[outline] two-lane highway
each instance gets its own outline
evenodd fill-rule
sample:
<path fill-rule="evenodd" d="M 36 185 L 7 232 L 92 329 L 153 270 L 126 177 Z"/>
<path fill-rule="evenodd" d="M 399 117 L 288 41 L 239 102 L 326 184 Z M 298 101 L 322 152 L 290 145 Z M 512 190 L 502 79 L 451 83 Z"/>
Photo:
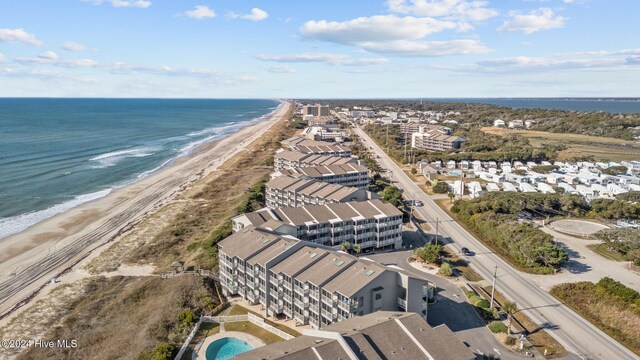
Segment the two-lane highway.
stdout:
<path fill-rule="evenodd" d="M 421 218 L 434 223 L 438 218 L 441 222 L 439 228 L 440 235 L 453 241 L 449 246 L 456 252 L 465 246 L 472 249 L 479 255 L 469 258 L 471 267 L 486 279 L 491 279 L 496 264 L 499 268 L 500 283 L 497 287 L 506 297 L 517 303 L 519 308 L 545 329 L 568 350 L 585 359 L 617 359 L 624 360 L 639 359 L 639 357 L 561 303 L 546 291 L 529 281 L 525 277 L 476 239 L 460 225 L 456 222 L 411 180 L 362 129 L 355 127 L 354 131 L 378 158 L 379 164 L 392 172 L 392 177 L 398 187 L 403 189 L 406 196 L 422 201 L 425 206 L 413 208 Z"/>

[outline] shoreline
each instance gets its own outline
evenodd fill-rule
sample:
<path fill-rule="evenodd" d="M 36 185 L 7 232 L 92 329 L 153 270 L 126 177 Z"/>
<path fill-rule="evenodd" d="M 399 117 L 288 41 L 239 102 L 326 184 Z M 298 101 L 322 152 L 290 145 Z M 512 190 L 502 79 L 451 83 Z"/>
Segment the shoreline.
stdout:
<path fill-rule="evenodd" d="M 277 108 L 254 123 L 242 127 L 237 131 L 221 139 L 199 145 L 187 156 L 177 158 L 171 165 L 142 179 L 115 190 L 106 196 L 80 205 L 36 224 L 23 231 L 0 240 L 0 319 L 4 318 L 29 302 L 54 279 L 66 273 L 90 254 L 110 243 L 133 228 L 150 214 L 170 203 L 179 195 L 199 180 L 217 170 L 219 166 L 241 151 L 283 118 L 289 110 L 291 102 L 282 101 Z"/>
<path fill-rule="evenodd" d="M 69 199 L 62 202 L 54 203 L 42 209 L 33 210 L 4 218 L 0 218 L 0 245 L 3 240 L 18 234 L 51 218 L 65 213 L 85 204 L 99 200 L 114 193 L 125 187 L 130 186 L 162 171 L 166 171 L 176 164 L 187 160 L 191 157 L 205 151 L 209 146 L 225 139 L 246 127 L 255 125 L 273 116 L 286 103 L 282 100 L 272 99 L 280 102 L 267 113 L 240 123 L 235 131 L 231 133 L 212 136 L 201 139 L 185 144 L 180 153 L 169 158 L 164 159 L 161 164 L 152 168 L 129 175 L 129 178 L 111 184 L 104 188 L 98 188 L 88 192 L 74 195 Z M 224 128 L 230 125 L 222 124 L 216 128 Z M 206 128 L 200 131 L 210 130 L 214 128 Z M 5 260 L 0 254 L 0 262 Z M 7 227 L 2 230 L 3 226 Z"/>

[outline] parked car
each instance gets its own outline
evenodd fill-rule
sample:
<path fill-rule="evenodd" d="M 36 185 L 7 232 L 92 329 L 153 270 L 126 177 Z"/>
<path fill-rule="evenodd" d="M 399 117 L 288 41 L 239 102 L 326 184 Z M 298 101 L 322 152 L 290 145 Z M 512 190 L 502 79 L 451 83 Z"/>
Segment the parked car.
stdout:
<path fill-rule="evenodd" d="M 460 251 L 461 254 L 467 256 L 472 256 L 474 253 L 466 247 L 462 247 Z"/>

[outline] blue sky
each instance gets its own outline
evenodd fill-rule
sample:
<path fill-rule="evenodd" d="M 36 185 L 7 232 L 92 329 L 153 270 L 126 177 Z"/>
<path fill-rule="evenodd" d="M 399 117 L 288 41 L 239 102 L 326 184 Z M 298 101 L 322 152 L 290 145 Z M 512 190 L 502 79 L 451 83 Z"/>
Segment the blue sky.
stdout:
<path fill-rule="evenodd" d="M 0 96 L 97 97 L 198 97 L 216 98 L 319 97 L 375 98 L 394 97 L 463 97 L 640 96 L 640 24 L 637 19 L 640 9 L 639 0 L 331 0 L 315 1 L 252 0 L 0 0 Z"/>

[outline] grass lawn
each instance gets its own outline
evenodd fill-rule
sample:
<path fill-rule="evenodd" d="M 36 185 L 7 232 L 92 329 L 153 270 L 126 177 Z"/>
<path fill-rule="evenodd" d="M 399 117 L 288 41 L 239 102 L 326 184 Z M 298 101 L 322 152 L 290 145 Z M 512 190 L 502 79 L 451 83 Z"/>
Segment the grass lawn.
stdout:
<path fill-rule="evenodd" d="M 627 261 L 623 255 L 615 251 L 609 250 L 606 244 L 591 244 L 593 245 L 588 245 L 587 247 L 596 253 L 608 259 L 621 262 L 626 261 Z"/>
<path fill-rule="evenodd" d="M 525 330 L 530 334 L 528 338 L 529 342 L 543 355 L 545 348 L 547 351 L 547 358 L 559 358 L 566 355 L 566 351 L 563 346 L 554 339 L 549 333 L 542 329 L 540 329 L 540 326 L 530 319 L 525 313 L 519 311 L 514 314 L 514 319 L 518 321 L 525 328 L 521 328 L 515 320 L 512 325 L 514 329 L 518 331 Z M 498 303 L 503 304 L 506 302 L 506 298 L 497 290 L 494 295 L 494 298 Z M 486 294 L 491 294 L 492 286 L 487 286 L 483 288 L 486 292 Z"/>
<path fill-rule="evenodd" d="M 225 323 L 225 331 L 237 331 L 247 333 L 255 336 L 259 338 L 268 345 L 269 344 L 285 340 L 268 331 L 248 321 L 241 321 L 239 322 L 233 322 Z"/>
<path fill-rule="evenodd" d="M 482 132 L 501 136 L 514 135 L 526 137 L 534 147 L 540 147 L 543 143 L 556 144 L 563 144 L 567 146 L 566 150 L 560 152 L 558 160 L 563 160 L 577 156 L 592 156 L 597 160 L 608 160 L 612 161 L 631 160 L 637 160 L 640 156 L 640 147 L 631 145 L 635 142 L 613 138 L 574 134 L 554 133 L 541 131 L 521 130 L 517 130 L 489 127 L 481 128 Z"/>
<path fill-rule="evenodd" d="M 215 334 L 219 333 L 220 327 L 218 323 L 203 322 L 200 327 L 194 338 L 188 346 L 187 350 L 186 350 L 180 360 L 191 360 L 194 349 L 197 344 L 204 339 Z"/>
<path fill-rule="evenodd" d="M 227 315 L 245 315 L 251 313 L 255 315 L 263 318 L 263 316 L 244 307 L 237 304 L 235 304 L 230 310 Z M 301 333 L 287 326 L 271 321 L 267 319 L 264 319 L 266 323 L 267 323 L 289 334 L 297 337 L 302 335 Z"/>

